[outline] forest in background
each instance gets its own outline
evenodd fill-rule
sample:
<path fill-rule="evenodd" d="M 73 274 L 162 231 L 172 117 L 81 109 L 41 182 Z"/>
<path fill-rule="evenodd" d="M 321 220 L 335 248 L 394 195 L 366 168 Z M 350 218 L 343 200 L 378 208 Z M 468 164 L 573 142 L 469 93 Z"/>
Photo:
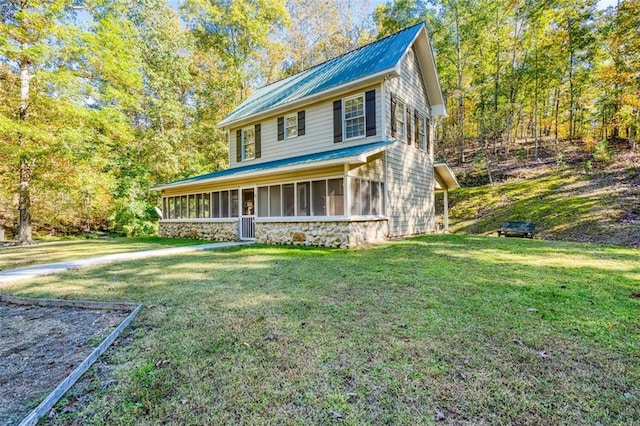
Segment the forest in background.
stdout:
<path fill-rule="evenodd" d="M 366 0 L 183 0 L 177 5 L 165 0 L 6 0 L 0 3 L 0 224 L 25 243 L 36 234 L 61 234 L 100 231 L 139 235 L 155 232 L 157 194 L 147 191 L 152 185 L 227 167 L 226 135 L 214 126 L 257 87 L 292 74 L 420 21 L 425 22 L 430 35 L 449 116 L 438 125 L 438 146 L 441 154 L 463 165 L 469 150 L 479 153 L 488 171 L 496 158 L 518 154 L 513 145 L 525 138 L 532 142 L 534 158 L 540 149 L 568 139 L 606 157 L 608 141 L 624 139 L 629 149 L 634 149 L 640 118 L 640 0 L 625 0 L 603 11 L 594 0 L 516 0 L 504 2 L 459 0 L 426 1 L 398 0 L 379 6 L 371 13 Z"/>

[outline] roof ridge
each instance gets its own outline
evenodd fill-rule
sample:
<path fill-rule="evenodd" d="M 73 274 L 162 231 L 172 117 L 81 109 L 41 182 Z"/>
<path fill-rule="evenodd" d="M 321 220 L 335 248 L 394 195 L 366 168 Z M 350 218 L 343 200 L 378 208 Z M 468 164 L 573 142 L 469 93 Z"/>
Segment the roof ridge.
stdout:
<path fill-rule="evenodd" d="M 353 53 L 383 41 L 387 39 L 414 28 L 415 26 L 425 25 L 423 21 L 420 22 L 408 27 L 399 30 L 394 33 L 388 35 L 348 51 L 319 63 L 311 66 L 292 75 L 285 77 L 279 79 L 258 88 L 255 90 L 260 90 L 275 84 L 294 77 L 306 72 L 314 69 L 345 56 Z"/>

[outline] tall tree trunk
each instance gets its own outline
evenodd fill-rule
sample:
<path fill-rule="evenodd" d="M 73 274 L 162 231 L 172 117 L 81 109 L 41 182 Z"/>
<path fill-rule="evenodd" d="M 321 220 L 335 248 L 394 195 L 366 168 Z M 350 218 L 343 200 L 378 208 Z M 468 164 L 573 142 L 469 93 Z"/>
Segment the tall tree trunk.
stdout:
<path fill-rule="evenodd" d="M 30 186 L 34 162 L 28 158 L 22 157 L 20 161 L 19 206 L 18 204 L 19 216 L 19 232 L 18 239 L 21 244 L 33 244 L 31 217 L 31 209 Z M 29 99 L 30 81 L 32 77 L 29 73 L 29 61 L 23 58 L 20 62 L 20 105 L 19 116 L 21 121 L 26 121 L 28 117 Z M 21 146 L 26 142 L 21 138 Z"/>
<path fill-rule="evenodd" d="M 640 110 L 636 110 L 636 119 L 629 129 L 629 136 L 628 141 L 630 150 L 635 150 L 636 144 L 638 126 L 637 125 L 640 121 Z"/>
<path fill-rule="evenodd" d="M 572 43 L 572 22 L 569 18 L 568 27 L 568 33 L 569 55 L 570 53 L 569 60 L 568 80 L 569 84 L 569 138 L 570 142 L 573 141 L 574 135 L 574 90 L 573 86 L 574 82 L 573 80 L 575 56 L 574 47 Z"/>
<path fill-rule="evenodd" d="M 534 153 L 534 158 L 537 160 L 539 157 L 539 133 L 538 124 L 539 120 L 538 113 L 539 88 L 538 67 L 538 57 L 537 46 L 535 46 L 535 61 L 534 59 L 535 67 L 535 76 L 534 99 L 534 121 L 533 125 L 535 150 Z"/>
<path fill-rule="evenodd" d="M 460 154 L 459 159 L 462 164 L 465 160 L 465 155 L 464 153 L 465 143 L 464 120 L 465 122 L 464 105 L 463 76 L 463 71 L 460 30 L 459 26 L 460 20 L 459 12 L 456 5 L 455 16 L 456 38 L 457 68 L 458 98 L 458 106 L 459 144 Z"/>
<path fill-rule="evenodd" d="M 560 99 L 559 101 L 560 96 L 560 92 L 559 87 L 556 87 L 555 92 L 555 100 L 554 123 L 554 143 L 555 147 L 556 155 L 558 154 L 558 146 L 559 140 L 558 135 L 559 115 Z"/>

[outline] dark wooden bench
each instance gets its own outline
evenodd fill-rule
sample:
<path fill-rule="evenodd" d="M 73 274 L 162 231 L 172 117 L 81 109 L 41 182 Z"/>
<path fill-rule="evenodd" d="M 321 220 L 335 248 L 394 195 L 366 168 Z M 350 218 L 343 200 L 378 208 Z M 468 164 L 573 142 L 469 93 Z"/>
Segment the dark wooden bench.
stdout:
<path fill-rule="evenodd" d="M 513 237 L 533 238 L 535 230 L 535 224 L 531 222 L 503 222 L 500 228 L 497 232 L 498 236 Z"/>

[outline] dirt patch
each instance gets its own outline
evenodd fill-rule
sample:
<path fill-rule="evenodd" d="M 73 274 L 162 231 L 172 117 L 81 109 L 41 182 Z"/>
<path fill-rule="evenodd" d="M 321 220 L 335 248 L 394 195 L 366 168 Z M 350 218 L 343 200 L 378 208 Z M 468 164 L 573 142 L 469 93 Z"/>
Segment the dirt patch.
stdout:
<path fill-rule="evenodd" d="M 17 425 L 25 416 L 82 362 L 130 313 L 126 311 L 108 311 L 67 307 L 24 306 L 0 302 L 0 382 L 0 426 Z"/>

